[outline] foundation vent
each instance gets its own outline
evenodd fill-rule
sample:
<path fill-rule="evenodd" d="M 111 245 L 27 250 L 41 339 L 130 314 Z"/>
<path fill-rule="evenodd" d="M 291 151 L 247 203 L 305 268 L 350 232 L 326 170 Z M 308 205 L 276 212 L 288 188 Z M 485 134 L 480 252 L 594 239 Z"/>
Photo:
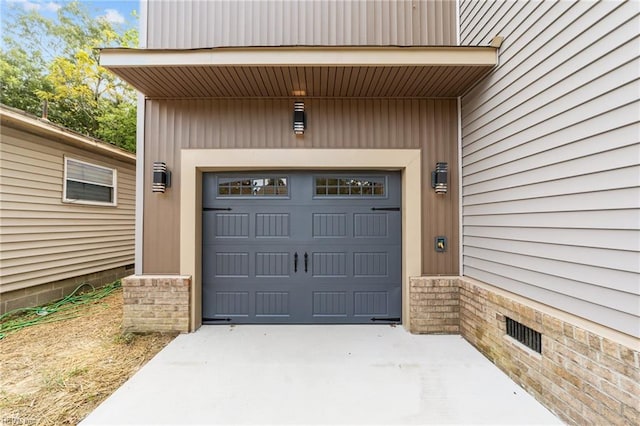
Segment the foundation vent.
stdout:
<path fill-rule="evenodd" d="M 541 333 L 534 330 L 510 318 L 506 317 L 506 334 L 538 353 L 542 353 L 541 342 Z"/>

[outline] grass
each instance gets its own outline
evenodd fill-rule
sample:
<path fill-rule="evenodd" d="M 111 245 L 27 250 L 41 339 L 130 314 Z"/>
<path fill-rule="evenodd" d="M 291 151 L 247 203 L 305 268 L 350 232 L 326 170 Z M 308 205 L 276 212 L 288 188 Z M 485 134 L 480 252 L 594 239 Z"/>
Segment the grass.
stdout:
<path fill-rule="evenodd" d="M 71 318 L 64 310 L 47 314 L 48 321 L 8 333 L 0 342 L 0 424 L 51 425 L 77 424 L 176 336 L 158 333 L 139 334 L 122 333 L 122 289 L 116 289 L 106 297 L 75 307 Z M 11 321 L 21 321 L 20 317 L 11 316 Z"/>

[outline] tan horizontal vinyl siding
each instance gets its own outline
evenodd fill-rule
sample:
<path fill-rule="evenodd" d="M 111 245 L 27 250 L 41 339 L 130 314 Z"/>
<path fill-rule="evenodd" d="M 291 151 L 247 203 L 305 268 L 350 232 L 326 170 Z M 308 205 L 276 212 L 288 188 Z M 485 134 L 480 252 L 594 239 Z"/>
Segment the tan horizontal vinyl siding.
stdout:
<path fill-rule="evenodd" d="M 1 130 L 0 155 L 0 271 L 0 292 L 6 292 L 131 264 L 133 264 L 135 183 L 135 165 L 112 159 L 108 159 L 101 155 L 54 141 L 3 125 Z M 117 207 L 86 205 L 62 202 L 64 167 L 64 156 L 117 170 Z"/>
<path fill-rule="evenodd" d="M 463 274 L 473 277 L 631 335 L 640 336 L 640 118 L 640 70 L 638 66 L 640 47 L 638 24 L 640 6 L 639 2 L 461 2 L 461 44 L 481 43 L 496 34 L 506 37 L 500 52 L 499 67 L 462 99 L 463 191 Z"/>
<path fill-rule="evenodd" d="M 436 196 L 430 186 L 430 174 L 437 161 L 449 162 L 450 171 L 457 171 L 457 102 L 451 99 L 434 100 L 362 99 L 305 99 L 308 126 L 303 137 L 296 137 L 292 130 L 293 99 L 243 99 L 229 100 L 212 99 L 208 100 L 147 100 L 144 156 L 149 160 L 145 167 L 144 248 L 144 273 L 179 273 L 179 257 L 180 149 L 252 148 L 303 148 L 422 149 L 423 274 L 458 274 L 458 196 L 457 173 L 450 172 L 450 192 L 444 196 Z M 152 194 L 149 179 L 152 161 L 165 161 L 172 172 L 172 187 L 164 194 Z M 433 249 L 434 236 L 447 235 L 449 243 L 448 253 L 435 253 Z"/>
<path fill-rule="evenodd" d="M 149 0 L 148 5 L 147 48 L 191 48 L 229 46 L 333 45 L 456 45 L 456 2 L 448 0 L 309 0 L 305 1 L 263 0 L 238 1 L 234 0 L 206 1 L 194 0 Z"/>

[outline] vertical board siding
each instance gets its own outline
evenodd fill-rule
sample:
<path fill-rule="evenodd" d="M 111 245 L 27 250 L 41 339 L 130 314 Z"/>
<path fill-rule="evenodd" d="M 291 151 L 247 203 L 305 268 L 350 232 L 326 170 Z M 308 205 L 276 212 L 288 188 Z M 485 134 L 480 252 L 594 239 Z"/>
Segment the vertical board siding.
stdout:
<path fill-rule="evenodd" d="M 132 264 L 134 260 L 134 248 L 135 165 L 112 159 L 87 151 L 37 136 L 3 125 L 1 131 L 0 156 L 0 201 L 2 205 L 0 212 L 0 292 L 7 292 Z M 62 203 L 65 155 L 77 159 L 117 170 L 117 207 L 107 207 Z"/>
<path fill-rule="evenodd" d="M 325 148 L 400 149 L 405 148 L 422 149 L 423 175 L 423 274 L 458 274 L 458 173 L 450 173 L 449 193 L 443 196 L 436 196 L 430 186 L 430 174 L 437 161 L 448 162 L 450 171 L 457 171 L 457 100 L 329 99 L 306 99 L 305 104 L 308 125 L 303 137 L 296 137 L 292 130 L 293 99 L 209 99 L 205 100 L 147 100 L 145 158 L 149 159 L 146 165 L 145 177 L 151 176 L 152 161 L 166 161 L 173 174 L 172 188 L 164 194 L 152 194 L 149 180 L 145 182 L 144 237 L 144 273 L 179 273 L 179 253 L 180 149 L 259 148 L 294 148 L 321 149 Z M 450 247 L 446 253 L 435 253 L 433 247 L 434 236 L 447 235 Z"/>
<path fill-rule="evenodd" d="M 498 34 L 505 37 L 497 69 L 462 98 L 463 274 L 467 275 L 635 336 L 640 336 L 640 163 L 640 67 L 639 3 L 618 1 L 600 2 L 493 2 L 463 1 L 461 5 L 461 44 L 479 44 Z"/>
<path fill-rule="evenodd" d="M 212 1 L 192 0 L 148 0 L 148 19 L 147 48 L 180 49 L 233 46 L 334 45 L 456 45 L 456 2 L 451 0 L 320 0 L 299 1 L 295 0 L 249 0 L 245 1 L 229 0 Z"/>

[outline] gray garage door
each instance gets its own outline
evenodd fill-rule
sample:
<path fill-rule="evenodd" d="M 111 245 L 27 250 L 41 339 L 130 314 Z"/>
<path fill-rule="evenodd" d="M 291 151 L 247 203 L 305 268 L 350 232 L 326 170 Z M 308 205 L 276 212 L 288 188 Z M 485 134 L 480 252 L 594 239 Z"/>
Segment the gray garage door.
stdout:
<path fill-rule="evenodd" d="M 354 323 L 399 322 L 401 314 L 401 189 L 399 173 L 379 172 L 289 172 L 205 173 L 203 180 L 203 322 L 208 323 Z"/>

